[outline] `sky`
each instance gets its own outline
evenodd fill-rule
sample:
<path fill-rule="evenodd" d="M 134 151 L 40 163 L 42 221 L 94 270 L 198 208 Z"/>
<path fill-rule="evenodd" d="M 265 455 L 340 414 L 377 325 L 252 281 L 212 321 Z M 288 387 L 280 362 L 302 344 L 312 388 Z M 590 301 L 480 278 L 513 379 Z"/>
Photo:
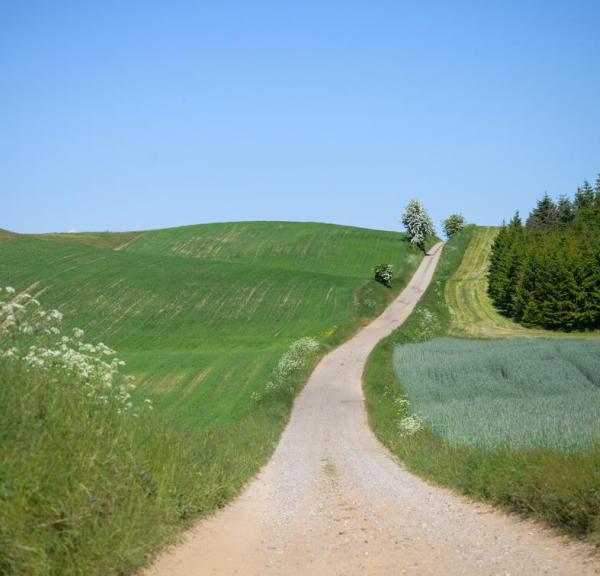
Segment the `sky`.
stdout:
<path fill-rule="evenodd" d="M 437 224 L 451 213 L 461 212 L 469 222 L 493 225 L 510 218 L 517 209 L 526 214 L 545 191 L 552 195 L 572 194 L 584 179 L 594 180 L 600 169 L 600 1 L 405 2 L 401 1 L 176 1 L 0 1 L 0 227 L 22 232 L 149 229 L 199 223 L 239 220 L 318 221 L 397 230 L 405 204 L 413 197 L 421 200 Z"/>

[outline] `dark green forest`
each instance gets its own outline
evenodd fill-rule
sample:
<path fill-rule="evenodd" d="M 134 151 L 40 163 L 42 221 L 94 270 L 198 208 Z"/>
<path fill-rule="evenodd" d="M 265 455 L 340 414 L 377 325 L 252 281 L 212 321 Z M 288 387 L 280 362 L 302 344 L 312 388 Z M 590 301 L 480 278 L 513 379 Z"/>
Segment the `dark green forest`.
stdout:
<path fill-rule="evenodd" d="M 497 308 L 505 315 L 524 325 L 567 331 L 600 328 L 600 174 L 593 188 L 587 181 L 577 191 L 573 198 L 562 196 L 556 202 L 546 193 L 523 224 L 518 212 L 508 225 L 503 225 L 492 247 L 488 291 Z"/>

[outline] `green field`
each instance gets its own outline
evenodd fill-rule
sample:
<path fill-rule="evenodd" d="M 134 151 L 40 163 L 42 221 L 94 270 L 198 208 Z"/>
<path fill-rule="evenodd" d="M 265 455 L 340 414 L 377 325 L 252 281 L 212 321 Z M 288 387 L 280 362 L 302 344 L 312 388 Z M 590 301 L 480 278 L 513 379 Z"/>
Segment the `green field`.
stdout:
<path fill-rule="evenodd" d="M 23 370 L 22 364 L 0 358 L 0 430 L 3 457 L 0 463 L 0 574 L 59 576 L 125 574 L 140 566 L 191 522 L 230 501 L 269 458 L 288 419 L 294 397 L 320 357 L 381 311 L 403 287 L 421 261 L 422 253 L 397 233 L 321 224 L 248 222 L 194 226 L 138 233 L 107 233 L 23 235 L 0 231 L 0 285 L 34 294 L 46 309 L 58 308 L 64 315 L 61 334 L 73 334 L 73 327 L 83 328 L 90 342 L 102 341 L 115 349 L 137 379 L 136 404 L 150 396 L 156 409 L 132 418 L 104 405 L 99 410 L 85 394 L 86 383 L 59 369 Z M 296 367 L 282 379 L 274 378 L 273 369 L 290 354 L 290 345 L 307 336 L 320 343 L 317 353 L 281 365 Z M 381 261 L 394 264 L 395 276 L 391 290 L 372 280 L 372 267 Z M 0 310 L 0 349 L 11 348 L 5 332 L 6 313 Z M 0 300 L 14 297 L 4 290 Z"/>
<path fill-rule="evenodd" d="M 599 333 L 559 334 L 522 328 L 497 314 L 486 295 L 487 254 L 495 229 L 470 226 L 446 244 L 432 282 L 413 313 L 399 329 L 379 343 L 370 355 L 362 378 L 370 424 L 376 435 L 411 471 L 469 496 L 495 503 L 520 514 L 534 516 L 570 534 L 600 543 L 600 444 L 596 441 L 598 430 L 598 342 Z M 408 397 L 410 414 L 420 413 L 426 428 L 410 437 L 401 433 L 402 414 L 397 407 Z M 464 338 L 473 336 L 503 339 L 491 341 Z"/>
<path fill-rule="evenodd" d="M 139 382 L 140 392 L 151 397 L 159 411 L 185 425 L 217 425 L 237 420 L 252 407 L 251 394 L 265 385 L 277 360 L 290 343 L 303 336 L 312 336 L 328 344 L 339 342 L 364 320 L 379 313 L 396 290 L 389 291 L 371 281 L 371 266 L 380 261 L 392 262 L 396 271 L 395 289 L 401 287 L 417 267 L 421 254 L 397 233 L 340 226 L 305 223 L 248 222 L 204 225 L 128 234 L 71 234 L 30 237 L 22 235 L 0 243 L 0 279 L 20 290 L 35 284 L 34 290 L 46 306 L 60 309 L 70 324 L 84 327 L 91 338 L 101 340 L 117 350 Z"/>
<path fill-rule="evenodd" d="M 407 344 L 396 348 L 394 355 L 396 374 L 401 387 L 411 401 L 413 410 L 419 414 L 430 429 L 453 444 L 466 444 L 489 448 L 505 447 L 514 449 L 547 448 L 574 450 L 588 448 L 600 442 L 600 341 L 527 339 L 523 340 L 471 340 L 441 337 L 422 344 Z"/>

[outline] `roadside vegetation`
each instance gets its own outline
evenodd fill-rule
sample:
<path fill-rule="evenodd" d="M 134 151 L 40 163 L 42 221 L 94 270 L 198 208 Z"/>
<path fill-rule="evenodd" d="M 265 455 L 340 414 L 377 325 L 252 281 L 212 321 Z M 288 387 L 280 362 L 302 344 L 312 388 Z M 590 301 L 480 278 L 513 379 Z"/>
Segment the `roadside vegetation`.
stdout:
<path fill-rule="evenodd" d="M 322 354 L 380 312 L 409 279 L 423 255 L 400 234 L 339 226 L 281 223 L 236 223 L 147 232 L 123 238 L 69 235 L 67 240 L 6 234 L 0 244 L 0 276 L 16 290 L 1 293 L 5 305 L 0 325 L 3 329 L 21 313 L 23 301 L 37 301 L 61 322 L 30 333 L 28 328 L 2 341 L 0 364 L 0 430 L 3 458 L 0 467 L 0 574 L 128 574 L 194 520 L 217 509 L 231 499 L 270 456 L 287 421 L 295 395 Z M 86 393 L 91 374 L 74 373 L 61 362 L 30 363 L 26 358 L 32 344 L 45 359 L 63 357 L 61 338 L 81 338 L 80 328 L 85 329 L 84 350 L 90 357 L 113 348 L 127 365 L 114 367 L 135 377 L 136 388 L 127 391 L 125 412 L 112 402 L 97 403 Z M 371 279 L 372 264 L 383 259 L 393 263 L 396 273 L 389 289 Z"/>
<path fill-rule="evenodd" d="M 446 340 L 448 335 L 473 336 L 473 332 L 459 330 L 466 325 L 464 307 L 454 307 L 462 298 L 457 292 L 457 275 L 477 320 L 477 335 L 497 334 L 496 316 L 508 323 L 502 337 L 512 336 L 509 330 L 513 322 L 494 313 L 490 303 L 484 301 L 485 285 L 479 270 L 469 279 L 463 267 L 466 258 L 481 259 L 484 275 L 486 259 L 481 253 L 494 231 L 468 226 L 447 243 L 430 287 L 403 326 L 378 344 L 369 358 L 363 377 L 363 382 L 370 424 L 376 435 L 411 471 L 470 496 L 503 506 L 515 512 L 536 517 L 571 534 L 600 544 L 600 445 L 594 442 L 597 420 L 590 412 L 587 422 L 578 422 L 577 406 L 583 397 L 563 391 L 552 407 L 562 420 L 570 414 L 573 432 L 563 430 L 568 446 L 563 442 L 559 449 L 561 432 L 545 420 L 541 437 L 526 440 L 528 433 L 519 435 L 519 430 L 506 434 L 509 424 L 530 432 L 536 428 L 535 413 L 551 396 L 552 380 L 538 382 L 526 392 L 520 389 L 518 393 L 529 397 L 528 407 L 534 422 L 504 422 L 494 430 L 494 420 L 479 426 L 497 407 L 513 403 L 519 377 L 517 360 L 534 347 L 541 355 L 546 347 L 556 345 L 569 359 L 562 362 L 554 356 L 554 370 L 568 371 L 579 383 L 573 382 L 575 389 L 596 399 L 592 374 L 586 382 L 568 368 L 574 361 L 594 371 L 598 361 L 597 342 L 582 343 L 569 339 L 558 343 L 522 341 L 503 344 L 472 340 Z M 468 353 L 470 362 L 436 363 L 435 350 L 447 358 L 456 348 Z M 409 359 L 416 354 L 427 358 L 426 374 L 410 372 L 416 365 Z M 493 378 L 494 394 L 485 394 L 484 374 Z M 537 335 L 540 331 L 530 331 L 515 324 L 518 335 Z M 406 417 L 415 419 L 414 433 L 406 433 Z M 500 399 L 497 384 L 503 385 L 507 397 Z M 492 361 L 486 346 L 496 346 Z M 394 370 L 394 352 L 398 346 L 396 368 L 399 380 Z M 478 302 L 484 302 L 484 313 L 478 312 Z M 502 412 L 494 416 L 498 425 Z M 478 365 L 477 375 L 470 372 Z M 481 396 L 472 396 L 479 389 Z"/>

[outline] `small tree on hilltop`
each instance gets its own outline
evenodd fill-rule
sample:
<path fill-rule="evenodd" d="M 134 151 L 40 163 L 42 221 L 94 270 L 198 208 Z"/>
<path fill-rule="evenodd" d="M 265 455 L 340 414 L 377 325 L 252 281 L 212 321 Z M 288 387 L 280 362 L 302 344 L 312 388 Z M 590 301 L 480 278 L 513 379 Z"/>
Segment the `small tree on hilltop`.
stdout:
<path fill-rule="evenodd" d="M 443 226 L 444 232 L 449 240 L 458 233 L 464 228 L 465 224 L 465 220 L 463 216 L 459 214 L 453 214 L 443 221 Z"/>
<path fill-rule="evenodd" d="M 424 250 L 426 237 L 434 234 L 434 226 L 432 220 L 423 206 L 418 200 L 413 199 L 408 204 L 402 218 L 402 223 L 406 229 L 409 240 Z"/>

